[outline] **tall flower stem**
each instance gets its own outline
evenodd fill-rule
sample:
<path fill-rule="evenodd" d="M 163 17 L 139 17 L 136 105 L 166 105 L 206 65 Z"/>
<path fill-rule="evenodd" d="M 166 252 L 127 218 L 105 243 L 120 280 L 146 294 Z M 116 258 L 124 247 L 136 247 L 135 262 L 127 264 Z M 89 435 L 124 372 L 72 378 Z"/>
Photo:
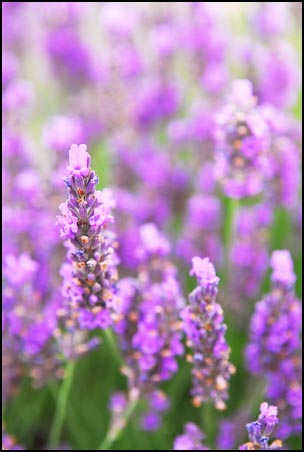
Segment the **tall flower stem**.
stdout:
<path fill-rule="evenodd" d="M 60 438 L 65 417 L 68 398 L 73 379 L 76 364 L 75 361 L 69 361 L 66 367 L 65 376 L 64 380 L 62 383 L 57 400 L 56 408 L 54 417 L 50 432 L 49 441 L 49 450 L 57 450 Z"/>
<path fill-rule="evenodd" d="M 228 285 L 230 274 L 229 270 L 231 263 L 231 248 L 233 243 L 233 239 L 235 231 L 235 224 L 236 216 L 239 204 L 239 200 L 232 198 L 227 198 L 227 204 L 225 216 L 223 236 L 224 252 L 224 268 L 222 280 L 225 285 Z"/>
<path fill-rule="evenodd" d="M 130 418 L 134 411 L 136 407 L 138 402 L 138 397 L 134 400 L 129 402 L 129 403 L 126 409 L 124 417 L 122 421 L 118 426 L 114 424 L 113 425 L 108 431 L 108 432 L 97 449 L 98 450 L 110 450 L 112 445 L 118 440 L 126 427 Z"/>
<path fill-rule="evenodd" d="M 207 437 L 210 438 L 214 432 L 213 433 L 214 427 L 214 419 L 212 405 L 211 403 L 203 403 L 201 409 L 201 425 Z"/>
<path fill-rule="evenodd" d="M 123 364 L 123 359 L 118 349 L 116 341 L 113 332 L 110 328 L 108 328 L 104 330 L 103 329 L 102 333 L 105 339 L 105 341 L 108 347 L 112 354 L 113 358 L 116 362 L 120 368 Z"/>

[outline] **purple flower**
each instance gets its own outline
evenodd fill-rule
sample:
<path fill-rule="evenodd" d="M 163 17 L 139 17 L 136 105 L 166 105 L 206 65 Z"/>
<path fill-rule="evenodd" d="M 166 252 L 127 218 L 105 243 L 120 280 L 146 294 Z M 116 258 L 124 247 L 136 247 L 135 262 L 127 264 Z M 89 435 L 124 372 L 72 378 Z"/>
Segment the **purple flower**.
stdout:
<path fill-rule="evenodd" d="M 235 80 L 232 85 L 232 91 L 229 99 L 227 99 L 226 105 L 219 109 L 214 116 L 214 136 L 216 152 L 216 170 L 217 178 L 221 183 L 226 194 L 232 197 L 239 198 L 256 195 L 261 192 L 264 185 L 269 178 L 269 151 L 270 139 L 269 128 L 260 111 L 260 106 L 256 105 L 256 99 L 253 94 L 253 88 L 251 84 L 248 80 Z"/>
<path fill-rule="evenodd" d="M 265 425 L 264 430 L 264 435 L 270 435 L 272 432 L 274 427 L 279 421 L 277 416 L 278 414 L 278 408 L 275 406 L 270 406 L 265 402 L 261 404 L 260 409 L 260 414 L 258 419 L 261 424 Z"/>
<path fill-rule="evenodd" d="M 192 268 L 189 272 L 190 276 L 195 276 L 201 288 L 207 291 L 209 287 L 209 285 L 213 287 L 217 287 L 220 279 L 216 274 L 215 269 L 213 265 L 208 258 L 202 259 L 198 257 L 194 257 L 192 260 Z"/>
<path fill-rule="evenodd" d="M 259 8 L 254 18 L 254 24 L 257 32 L 261 34 L 267 38 L 271 38 L 277 35 L 283 34 L 288 26 L 290 17 L 288 17 L 288 7 L 287 3 L 277 3 L 275 4 L 271 2 L 262 2 L 259 4 Z"/>
<path fill-rule="evenodd" d="M 69 147 L 70 147 L 70 143 L 80 143 L 84 141 L 84 126 L 82 121 L 79 117 L 61 116 L 54 116 L 49 119 L 46 123 L 44 127 L 43 134 L 43 140 L 46 146 L 59 152 L 66 152 Z"/>
<path fill-rule="evenodd" d="M 216 302 L 219 278 L 217 276 L 213 265 L 208 258 L 202 259 L 195 257 L 192 261 L 193 266 L 190 272 L 191 275 L 195 275 L 198 281 L 198 287 L 189 295 L 189 305 L 184 308 L 181 314 L 183 322 L 183 326 L 187 339 L 187 345 L 192 349 L 192 353 L 188 358 L 193 365 L 192 375 L 193 377 L 192 390 L 191 392 L 194 406 L 200 406 L 204 401 L 212 400 L 217 409 L 225 409 L 225 401 L 228 397 L 228 382 L 232 373 L 235 371 L 234 366 L 228 362 L 230 351 L 225 338 L 226 326 L 223 322 L 223 312 L 221 307 Z"/>
<path fill-rule="evenodd" d="M 263 52 L 259 53 L 259 58 L 256 63 L 258 68 L 262 68 L 259 75 L 259 81 L 257 85 L 257 91 L 261 101 L 270 103 L 277 107 L 288 107 L 295 104 L 301 81 L 299 67 L 298 56 L 296 50 L 285 40 L 283 41 L 277 41 L 272 49 L 267 49 Z"/>
<path fill-rule="evenodd" d="M 115 392 L 112 396 L 109 403 L 109 408 L 111 412 L 119 414 L 124 412 L 127 407 L 127 399 L 125 393 L 121 392 Z"/>
<path fill-rule="evenodd" d="M 69 156 L 70 166 L 67 168 L 71 176 L 80 176 L 87 177 L 90 172 L 90 166 L 91 160 L 90 156 L 87 151 L 87 146 L 83 144 L 79 145 L 73 144 L 70 148 L 69 152 Z"/>
<path fill-rule="evenodd" d="M 15 439 L 13 436 L 9 435 L 4 431 L 2 426 L 2 450 L 26 450 L 22 446 L 17 444 Z"/>
<path fill-rule="evenodd" d="M 67 24 L 63 25 L 59 24 L 59 25 L 48 31 L 45 41 L 45 47 L 54 73 L 61 82 L 65 83 L 66 89 L 72 89 L 88 81 L 93 82 L 95 75 L 95 70 L 91 53 L 89 48 L 80 38 L 78 31 L 74 25 L 75 24 Z"/>
<path fill-rule="evenodd" d="M 155 412 L 149 412 L 145 414 L 144 414 L 141 420 L 141 424 L 143 429 L 147 431 L 155 431 L 159 429 L 161 425 L 161 417 Z"/>
<path fill-rule="evenodd" d="M 276 285 L 286 287 L 293 287 L 296 280 L 296 276 L 293 269 L 293 262 L 290 254 L 288 250 L 277 250 L 272 253 L 271 260 L 271 266 L 273 271 L 272 276 L 272 282 Z"/>
<path fill-rule="evenodd" d="M 206 436 L 202 432 L 197 426 L 196 424 L 192 423 L 187 423 L 184 428 L 184 433 L 175 439 L 173 449 L 176 450 L 209 450 L 209 448 L 203 446 L 202 442 Z"/>
<path fill-rule="evenodd" d="M 275 426 L 279 421 L 277 416 L 278 414 L 278 408 L 275 406 L 270 406 L 265 402 L 260 405 L 260 413 L 257 421 L 250 423 L 246 425 L 250 442 L 243 445 L 239 447 L 239 450 L 277 450 L 282 448 L 282 443 L 278 439 L 269 445 L 269 437 L 272 433 Z"/>

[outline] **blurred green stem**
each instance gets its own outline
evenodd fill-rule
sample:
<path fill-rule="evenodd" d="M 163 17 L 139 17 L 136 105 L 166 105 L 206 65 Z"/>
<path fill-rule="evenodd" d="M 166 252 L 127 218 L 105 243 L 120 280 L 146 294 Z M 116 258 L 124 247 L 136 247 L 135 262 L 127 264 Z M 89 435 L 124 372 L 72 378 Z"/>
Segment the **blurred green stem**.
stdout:
<path fill-rule="evenodd" d="M 65 417 L 68 398 L 73 379 L 74 372 L 76 363 L 73 360 L 68 362 L 66 368 L 65 372 L 65 376 L 60 388 L 59 394 L 57 400 L 55 413 L 53 421 L 50 432 L 49 441 L 49 450 L 57 450 Z"/>
<path fill-rule="evenodd" d="M 123 359 L 121 355 L 117 346 L 116 340 L 113 333 L 112 329 L 107 329 L 103 330 L 103 335 L 107 344 L 108 347 L 112 353 L 113 359 L 114 359 L 120 368 L 123 364 Z"/>
<path fill-rule="evenodd" d="M 136 407 L 138 402 L 138 397 L 134 400 L 129 402 L 123 419 L 119 426 L 118 426 L 114 423 L 113 423 L 105 437 L 97 449 L 98 450 L 110 450 L 112 445 L 119 439 L 122 433 L 126 427 L 130 418 L 134 411 Z"/>
<path fill-rule="evenodd" d="M 210 403 L 204 403 L 201 408 L 201 424 L 203 428 L 203 430 L 210 442 L 210 439 L 213 433 L 214 424 L 212 404 Z"/>
<path fill-rule="evenodd" d="M 230 275 L 229 273 L 231 257 L 231 249 L 233 242 L 235 231 L 235 225 L 236 215 L 239 203 L 238 199 L 228 198 L 225 219 L 223 235 L 224 249 L 224 270 L 222 279 L 224 284 L 228 285 Z"/>

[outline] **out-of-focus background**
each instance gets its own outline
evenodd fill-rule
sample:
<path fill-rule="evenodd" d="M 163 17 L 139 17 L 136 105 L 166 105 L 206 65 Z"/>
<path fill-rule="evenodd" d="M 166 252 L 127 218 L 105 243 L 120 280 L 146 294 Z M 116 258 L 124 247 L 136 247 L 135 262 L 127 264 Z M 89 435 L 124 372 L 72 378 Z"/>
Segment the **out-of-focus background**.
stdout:
<path fill-rule="evenodd" d="M 301 210 L 301 192 L 300 183 L 301 151 L 300 128 L 302 104 L 300 73 L 302 54 L 302 5 L 298 2 L 225 2 L 204 4 L 200 2 L 51 2 L 2 2 L 4 140 L 4 198 L 5 214 L 3 240 L 15 252 L 17 239 L 24 231 L 9 208 L 22 199 L 23 206 L 30 203 L 34 184 L 31 177 L 18 178 L 24 169 L 38 173 L 42 196 L 49 207 L 49 217 L 28 226 L 32 238 L 22 243 L 21 251 L 31 252 L 37 237 L 42 252 L 50 245 L 51 285 L 60 287 L 59 267 L 64 253 L 56 246 L 60 234 L 53 231 L 59 204 L 65 200 L 66 194 L 62 179 L 67 165 L 69 144 L 87 142 L 92 158 L 92 167 L 99 177 L 99 188 L 112 187 L 118 198 L 115 218 L 121 231 L 121 276 L 131 274 L 133 264 L 129 255 L 133 238 L 123 229 L 128 223 L 132 235 L 140 223 L 152 220 L 170 237 L 185 297 L 193 288 L 195 283 L 188 276 L 191 255 L 196 252 L 209 253 L 224 281 L 225 273 L 221 243 L 237 240 L 240 232 L 229 230 L 229 195 L 216 186 L 213 177 L 213 142 L 211 117 L 228 99 L 233 79 L 249 79 L 252 83 L 254 96 L 278 110 L 282 121 L 288 118 L 288 138 L 292 137 L 296 145 L 294 173 L 284 177 L 299 179 L 290 197 L 278 196 L 273 203 L 272 219 L 264 230 L 255 216 L 242 237 L 246 244 L 267 249 L 267 256 L 273 249 L 289 249 L 294 260 L 297 296 L 302 297 Z M 179 373 L 162 385 L 172 401 L 159 430 L 150 432 L 140 429 L 135 415 L 112 450 L 172 450 L 173 439 L 182 432 L 185 422 L 196 422 L 207 434 L 206 444 L 216 449 L 220 422 L 233 416 L 248 403 L 252 403 L 252 421 L 263 398 L 247 401 L 249 374 L 245 367 L 244 350 L 248 340 L 249 320 L 255 304 L 270 287 L 268 266 L 257 267 L 239 275 L 220 296 L 228 326 L 227 339 L 231 349 L 231 359 L 238 371 L 232 378 L 226 412 L 217 412 L 211 405 L 200 411 L 191 405 L 189 394 L 191 382 L 190 365 L 181 358 Z M 108 406 L 110 394 L 127 386 L 108 347 L 101 346 L 79 358 L 71 390 L 62 436 L 64 444 L 76 450 L 94 450 L 107 430 L 110 419 Z M 60 383 L 56 378 L 34 388 L 31 381 L 34 373 L 22 371 L 2 410 L 6 430 L 30 450 L 44 450 L 53 416 Z M 201 193 L 207 196 L 211 207 L 197 217 L 191 217 L 190 198 Z M 27 158 L 10 148 L 12 132 L 24 137 Z M 268 188 L 240 202 L 241 208 L 250 208 L 262 202 Z M 195 240 L 194 218 L 212 218 Z M 285 444 L 293 450 L 301 450 L 301 438 L 293 434 Z M 247 277 L 239 304 L 233 305 L 233 297 Z M 238 275 L 238 263 L 231 262 L 232 277 Z M 247 440 L 244 426 L 238 444 Z M 257 278 L 257 288 L 250 285 L 251 278 Z M 25 206 L 21 217 L 29 220 Z M 9 382 L 16 376 L 10 367 Z M 257 242 L 251 238 L 257 233 Z"/>

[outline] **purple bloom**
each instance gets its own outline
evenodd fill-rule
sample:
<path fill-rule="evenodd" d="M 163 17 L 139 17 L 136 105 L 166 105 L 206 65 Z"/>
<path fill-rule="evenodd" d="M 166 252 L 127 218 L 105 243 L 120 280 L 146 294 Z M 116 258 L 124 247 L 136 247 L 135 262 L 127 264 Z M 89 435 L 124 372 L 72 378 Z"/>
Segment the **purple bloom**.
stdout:
<path fill-rule="evenodd" d="M 217 276 L 213 265 L 208 258 L 202 259 L 195 257 L 192 261 L 193 265 L 190 274 L 195 275 L 198 281 L 198 287 L 189 295 L 189 305 L 185 307 L 181 314 L 183 322 L 183 327 L 186 334 L 188 346 L 192 349 L 192 353 L 188 358 L 193 365 L 192 375 L 193 379 L 192 394 L 194 406 L 200 406 L 204 401 L 212 400 L 217 409 L 225 409 L 225 401 L 228 397 L 228 382 L 232 373 L 235 371 L 234 366 L 228 362 L 230 351 L 225 338 L 226 326 L 223 322 L 223 312 L 221 307 L 216 302 L 219 278 Z"/>
<path fill-rule="evenodd" d="M 267 49 L 259 55 L 258 67 L 261 68 L 259 75 L 259 81 L 257 85 L 257 91 L 261 101 L 270 103 L 277 107 L 288 107 L 295 104 L 301 81 L 299 69 L 298 55 L 294 48 L 286 41 L 278 41 L 272 49 Z"/>
<path fill-rule="evenodd" d="M 290 254 L 288 250 L 277 250 L 272 253 L 271 260 L 271 266 L 273 270 L 272 276 L 272 280 L 275 285 L 286 287 L 293 287 L 296 280 L 296 276 L 293 269 L 293 262 Z"/>
<path fill-rule="evenodd" d="M 13 436 L 9 435 L 4 431 L 2 426 L 2 450 L 26 450 L 22 446 L 17 444 L 15 439 Z"/>
<path fill-rule="evenodd" d="M 260 414 L 258 419 L 261 424 L 265 425 L 264 430 L 264 435 L 270 435 L 272 432 L 274 427 L 279 421 L 277 416 L 278 414 L 278 408 L 275 406 L 270 406 L 265 402 L 261 404 L 260 409 Z"/>
<path fill-rule="evenodd" d="M 202 432 L 197 426 L 196 424 L 192 423 L 187 423 L 185 426 L 183 435 L 177 437 L 174 442 L 174 450 L 210 450 L 207 447 L 203 446 L 202 442 L 206 436 Z"/>
<path fill-rule="evenodd" d="M 72 26 L 59 26 L 48 32 L 45 45 L 47 53 L 49 56 L 53 71 L 59 80 L 66 83 L 66 87 L 69 88 L 74 87 L 87 81 L 92 82 L 95 76 L 95 71 L 90 50 L 80 39 L 77 29 Z"/>
<path fill-rule="evenodd" d="M 80 143 L 84 141 L 84 127 L 83 123 L 81 119 L 77 117 L 61 116 L 57 116 L 50 118 L 44 126 L 43 137 L 46 146 L 59 152 L 66 152 L 69 148 L 71 143 Z"/>
<path fill-rule="evenodd" d="M 121 392 L 115 392 L 112 396 L 109 404 L 109 408 L 111 411 L 111 412 L 119 414 L 124 412 L 127 406 L 127 399 L 125 393 Z"/>
<path fill-rule="evenodd" d="M 277 450 L 282 448 L 282 443 L 278 440 L 274 441 L 270 446 L 269 443 L 269 437 L 272 433 L 274 428 L 279 421 L 277 416 L 278 412 L 278 408 L 275 406 L 270 406 L 265 402 L 260 405 L 260 414 L 257 421 L 250 423 L 246 425 L 250 442 L 243 445 L 239 447 L 239 450 Z"/>
<path fill-rule="evenodd" d="M 69 156 L 70 166 L 67 168 L 71 176 L 77 176 L 75 177 L 81 176 L 85 177 L 89 176 L 91 159 L 89 154 L 87 153 L 87 149 L 86 145 L 82 144 L 78 146 L 74 143 L 69 150 Z"/>
<path fill-rule="evenodd" d="M 155 431 L 159 429 L 161 425 L 161 418 L 158 413 L 151 411 L 153 412 L 149 412 L 143 415 L 141 422 L 142 428 L 147 431 Z"/>
<path fill-rule="evenodd" d="M 261 2 L 259 5 L 259 8 L 254 18 L 254 24 L 257 32 L 267 38 L 271 38 L 277 35 L 283 34 L 285 32 L 288 25 L 288 4 L 284 2 L 284 3 Z"/>
<path fill-rule="evenodd" d="M 150 80 L 144 84 L 138 93 L 138 99 L 136 99 L 135 116 L 135 120 L 139 127 L 144 129 L 150 127 L 160 120 L 166 119 L 173 115 L 178 109 L 180 101 L 179 91 L 176 85 L 172 83 L 163 84 L 153 80 Z"/>
<path fill-rule="evenodd" d="M 215 269 L 213 265 L 208 258 L 202 260 L 202 259 L 198 257 L 194 257 L 192 260 L 192 268 L 189 272 L 190 276 L 195 276 L 198 282 L 202 289 L 207 291 L 210 286 L 217 286 L 219 282 L 220 278 L 216 274 Z"/>

